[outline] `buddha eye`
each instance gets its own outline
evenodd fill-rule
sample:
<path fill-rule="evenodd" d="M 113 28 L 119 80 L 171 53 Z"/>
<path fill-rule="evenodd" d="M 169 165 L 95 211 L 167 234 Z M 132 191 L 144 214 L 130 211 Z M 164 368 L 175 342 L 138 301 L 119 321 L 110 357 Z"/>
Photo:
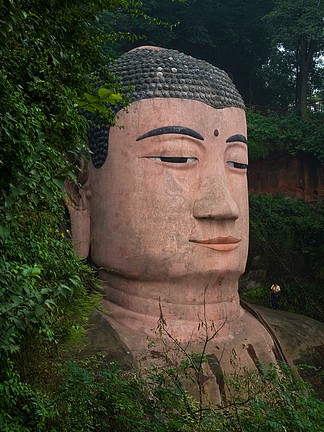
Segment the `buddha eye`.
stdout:
<path fill-rule="evenodd" d="M 247 169 L 248 167 L 248 165 L 243 163 L 240 163 L 232 161 L 227 161 L 227 164 L 232 167 L 239 169 Z"/>
<path fill-rule="evenodd" d="M 154 160 L 159 162 L 176 163 L 174 164 L 185 163 L 192 163 L 199 159 L 195 158 L 196 157 L 164 157 L 160 156 L 162 157 L 146 157 L 147 159 Z"/>

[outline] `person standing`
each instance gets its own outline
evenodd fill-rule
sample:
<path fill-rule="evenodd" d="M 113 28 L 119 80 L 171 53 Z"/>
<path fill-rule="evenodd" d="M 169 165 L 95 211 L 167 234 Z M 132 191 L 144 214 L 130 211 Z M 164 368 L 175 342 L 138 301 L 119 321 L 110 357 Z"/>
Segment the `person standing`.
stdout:
<path fill-rule="evenodd" d="M 279 285 L 277 283 L 273 283 L 271 287 L 271 301 L 272 309 L 276 310 L 277 308 L 278 310 L 278 294 L 280 291 L 281 290 Z"/>

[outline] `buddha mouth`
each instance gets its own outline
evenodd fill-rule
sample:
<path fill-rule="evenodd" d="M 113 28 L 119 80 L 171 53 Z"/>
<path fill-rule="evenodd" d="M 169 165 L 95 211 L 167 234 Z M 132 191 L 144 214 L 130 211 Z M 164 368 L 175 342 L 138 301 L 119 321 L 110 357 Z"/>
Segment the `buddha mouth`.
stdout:
<path fill-rule="evenodd" d="M 229 251 L 234 249 L 238 247 L 241 240 L 231 236 L 221 237 L 221 236 L 216 238 L 204 240 L 198 240 L 190 239 L 189 241 L 198 245 L 209 248 L 210 249 L 224 251 Z"/>

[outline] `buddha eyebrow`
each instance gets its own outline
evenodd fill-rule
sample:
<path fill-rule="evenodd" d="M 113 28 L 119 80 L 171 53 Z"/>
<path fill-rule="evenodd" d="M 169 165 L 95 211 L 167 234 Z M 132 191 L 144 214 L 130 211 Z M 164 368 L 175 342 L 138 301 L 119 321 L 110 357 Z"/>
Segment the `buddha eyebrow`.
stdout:
<path fill-rule="evenodd" d="M 139 141 L 149 137 L 166 134 L 176 134 L 187 135 L 200 140 L 204 142 L 204 139 L 202 135 L 201 135 L 197 132 L 189 128 L 181 126 L 164 126 L 166 127 L 162 127 L 155 129 L 154 129 L 142 135 L 135 140 Z"/>
<path fill-rule="evenodd" d="M 238 134 L 234 135 L 233 135 L 229 137 L 226 141 L 226 143 L 230 143 L 239 141 L 240 142 L 247 144 L 247 139 L 244 135 Z"/>

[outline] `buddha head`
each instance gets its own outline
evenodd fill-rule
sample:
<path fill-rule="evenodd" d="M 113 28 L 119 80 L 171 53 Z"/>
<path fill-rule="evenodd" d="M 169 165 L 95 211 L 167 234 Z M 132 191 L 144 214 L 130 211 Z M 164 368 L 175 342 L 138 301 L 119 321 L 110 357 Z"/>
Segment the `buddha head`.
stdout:
<path fill-rule="evenodd" d="M 218 304 L 223 304 L 221 316 L 234 314 L 233 305 L 238 306 L 237 281 L 245 269 L 248 247 L 247 142 L 245 113 L 243 101 L 227 74 L 214 66 L 174 50 L 151 47 L 142 47 L 124 54 L 116 61 L 113 70 L 129 93 L 132 101 L 126 110 L 119 111 L 116 125 L 92 130 L 90 140 L 92 161 L 89 167 L 89 179 L 81 194 L 79 206 L 71 212 L 72 232 L 76 248 L 83 257 L 90 255 L 91 261 L 108 285 L 107 296 L 110 305 L 146 317 L 159 315 L 159 302 L 165 306 L 169 317 L 187 321 L 197 319 L 202 307 L 212 310 Z"/>

